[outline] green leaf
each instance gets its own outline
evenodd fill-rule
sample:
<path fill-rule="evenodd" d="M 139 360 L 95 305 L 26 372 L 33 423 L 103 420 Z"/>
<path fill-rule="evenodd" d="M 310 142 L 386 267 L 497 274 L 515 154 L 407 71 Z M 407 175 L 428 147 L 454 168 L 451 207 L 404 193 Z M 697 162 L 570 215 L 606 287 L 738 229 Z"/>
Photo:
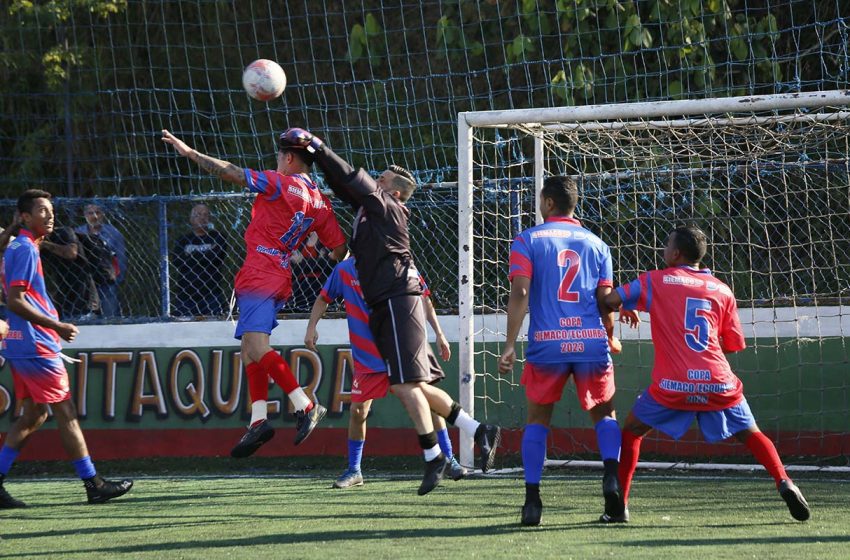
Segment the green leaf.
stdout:
<path fill-rule="evenodd" d="M 367 14 L 365 21 L 365 33 L 368 38 L 369 34 L 373 36 L 382 34 L 382 29 L 377 19 L 371 14 Z"/>

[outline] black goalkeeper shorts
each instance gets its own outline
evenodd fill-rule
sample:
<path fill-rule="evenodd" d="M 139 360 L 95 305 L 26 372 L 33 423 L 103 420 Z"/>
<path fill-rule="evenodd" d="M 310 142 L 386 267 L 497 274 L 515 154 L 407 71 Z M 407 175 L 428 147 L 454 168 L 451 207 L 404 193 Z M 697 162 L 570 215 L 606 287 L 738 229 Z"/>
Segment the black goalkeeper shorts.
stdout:
<path fill-rule="evenodd" d="M 422 296 L 416 295 L 404 295 L 389 298 L 373 307 L 370 315 L 369 326 L 377 347 L 387 366 L 390 385 L 420 382 L 435 383 L 446 376 L 434 355 L 427 338 L 426 321 Z"/>

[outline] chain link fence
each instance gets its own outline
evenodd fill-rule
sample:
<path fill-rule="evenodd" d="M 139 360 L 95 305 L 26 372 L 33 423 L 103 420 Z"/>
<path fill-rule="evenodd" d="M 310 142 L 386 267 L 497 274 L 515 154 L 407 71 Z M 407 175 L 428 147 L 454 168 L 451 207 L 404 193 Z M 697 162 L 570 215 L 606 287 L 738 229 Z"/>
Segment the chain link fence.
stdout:
<path fill-rule="evenodd" d="M 233 280 L 246 255 L 243 236 L 250 221 L 253 195 L 238 193 L 216 193 L 207 195 L 85 199 L 55 198 L 55 230 L 42 247 L 42 262 L 49 293 L 63 319 L 79 323 L 133 323 L 198 319 L 222 319 L 230 316 Z M 457 190 L 452 186 L 425 186 L 407 204 L 412 211 L 411 232 L 414 256 L 429 285 L 437 312 L 448 313 L 457 310 Z M 293 259 L 293 295 L 282 312 L 286 314 L 308 314 L 334 264 L 327 256 L 327 248 L 304 244 Z M 342 229 L 348 236 L 354 213 L 347 205 L 335 202 L 335 210 Z M 11 223 L 15 209 L 15 199 L 0 200 L 0 225 Z M 62 247 L 75 244 L 78 252 L 72 259 Z"/>

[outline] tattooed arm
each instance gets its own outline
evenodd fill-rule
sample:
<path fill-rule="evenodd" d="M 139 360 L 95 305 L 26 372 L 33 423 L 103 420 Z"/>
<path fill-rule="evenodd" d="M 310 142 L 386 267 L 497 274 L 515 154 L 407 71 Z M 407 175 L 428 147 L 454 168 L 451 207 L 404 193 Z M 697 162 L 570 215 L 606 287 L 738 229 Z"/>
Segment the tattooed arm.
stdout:
<path fill-rule="evenodd" d="M 184 142 L 173 135 L 167 130 L 162 130 L 162 140 L 166 143 L 172 145 L 180 155 L 185 156 L 198 164 L 201 168 L 224 181 L 245 187 L 247 183 L 242 169 L 235 165 L 201 153 L 191 148 Z"/>

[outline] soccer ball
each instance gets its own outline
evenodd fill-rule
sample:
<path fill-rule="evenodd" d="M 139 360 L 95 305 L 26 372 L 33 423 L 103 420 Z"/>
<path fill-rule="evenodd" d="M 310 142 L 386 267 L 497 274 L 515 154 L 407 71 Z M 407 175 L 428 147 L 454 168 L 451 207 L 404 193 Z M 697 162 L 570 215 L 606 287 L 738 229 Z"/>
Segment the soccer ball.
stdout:
<path fill-rule="evenodd" d="M 242 79 L 243 87 L 249 96 L 260 101 L 269 101 L 280 96 L 286 87 L 286 76 L 283 70 L 276 62 L 265 59 L 258 59 L 247 66 L 243 74 Z"/>

